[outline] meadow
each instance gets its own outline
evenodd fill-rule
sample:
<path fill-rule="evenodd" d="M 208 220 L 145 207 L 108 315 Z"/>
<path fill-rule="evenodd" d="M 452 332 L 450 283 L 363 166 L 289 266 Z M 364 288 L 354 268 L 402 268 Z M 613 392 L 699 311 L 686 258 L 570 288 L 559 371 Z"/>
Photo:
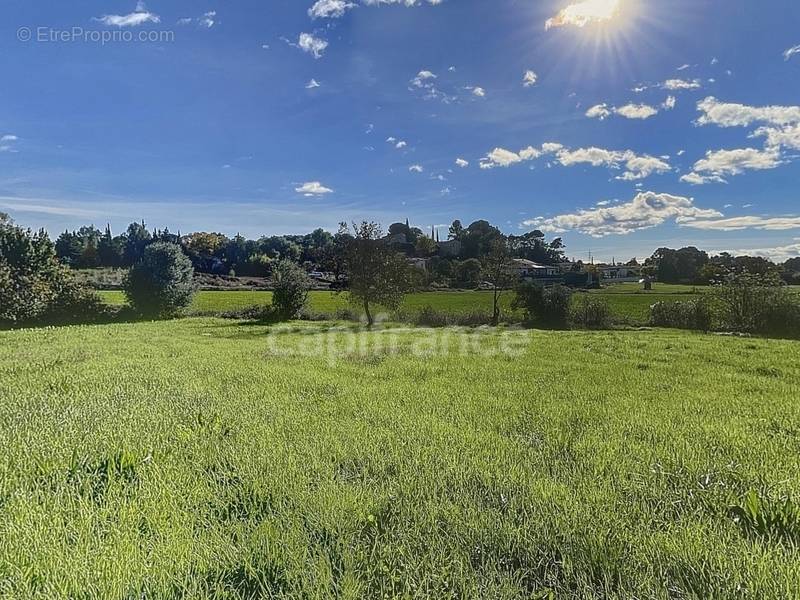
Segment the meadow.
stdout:
<path fill-rule="evenodd" d="M 0 331 L 0 598 L 240 599 L 259 598 L 795 598 L 800 596 L 800 517 L 795 502 L 800 496 L 800 346 L 793 342 L 662 331 L 564 332 L 400 328 L 366 334 L 341 323 L 300 323 L 274 327 L 210 318 L 177 321 Z"/>
<path fill-rule="evenodd" d="M 707 289 L 690 286 L 658 284 L 653 291 L 645 292 L 639 284 L 620 284 L 586 293 L 598 294 L 606 300 L 618 321 L 633 325 L 643 325 L 647 323 L 649 307 L 657 301 L 677 301 L 689 299 L 695 294 L 702 293 Z M 438 311 L 453 313 L 468 313 L 474 311 L 492 312 L 492 291 L 440 291 L 408 294 L 402 308 L 407 311 L 418 311 L 428 306 Z M 197 294 L 188 314 L 195 316 L 213 316 L 224 312 L 240 310 L 255 305 L 265 305 L 271 303 L 272 293 L 265 291 L 202 291 Z M 309 298 L 309 310 L 316 313 L 332 314 L 349 306 L 346 295 L 323 291 L 311 291 Z M 122 291 L 99 291 L 105 302 L 114 305 L 125 305 L 125 297 Z M 501 300 L 505 313 L 520 318 L 511 308 L 513 293 L 509 291 L 503 294 Z"/>

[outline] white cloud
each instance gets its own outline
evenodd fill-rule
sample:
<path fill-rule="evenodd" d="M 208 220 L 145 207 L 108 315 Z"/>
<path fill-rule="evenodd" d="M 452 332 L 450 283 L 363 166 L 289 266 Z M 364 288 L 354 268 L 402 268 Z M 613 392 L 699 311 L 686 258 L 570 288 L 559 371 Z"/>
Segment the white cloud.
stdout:
<path fill-rule="evenodd" d="M 340 18 L 349 10 L 356 7 L 354 3 L 343 0 L 318 0 L 308 11 L 309 16 L 313 19 L 322 18 Z"/>
<path fill-rule="evenodd" d="M 639 119 L 644 120 L 658 114 L 658 109 L 648 105 L 642 104 L 635 104 L 631 103 L 615 109 L 615 113 L 629 119 Z"/>
<path fill-rule="evenodd" d="M 523 222 L 524 226 L 533 227 L 547 232 L 560 233 L 574 230 L 593 237 L 604 237 L 610 235 L 623 235 L 661 225 L 668 221 L 689 218 L 718 218 L 724 216 L 716 210 L 702 209 L 695 206 L 693 199 L 664 193 L 640 192 L 630 202 L 584 210 L 548 218 L 539 218 Z"/>
<path fill-rule="evenodd" d="M 137 5 L 135 11 L 126 15 L 106 15 L 94 19 L 108 26 L 125 27 L 134 27 L 149 23 L 160 23 L 161 19 L 158 15 L 148 11 L 144 3 L 140 1 Z"/>
<path fill-rule="evenodd" d="M 318 82 L 313 78 L 306 84 L 305 88 L 308 89 L 313 89 L 321 87 L 321 84 Z"/>
<path fill-rule="evenodd" d="M 611 115 L 611 111 L 606 104 L 599 104 L 589 108 L 586 112 L 585 115 L 590 118 L 597 118 L 601 120 L 605 119 Z"/>
<path fill-rule="evenodd" d="M 6 134 L 1 136 L 0 137 L 0 153 L 16 153 L 18 152 L 13 145 L 13 143 L 18 141 L 18 136 L 10 134 Z"/>
<path fill-rule="evenodd" d="M 327 41 L 323 39 L 315 37 L 309 33 L 300 33 L 298 40 L 297 47 L 304 51 L 313 55 L 315 59 L 320 59 L 329 45 Z"/>
<path fill-rule="evenodd" d="M 724 177 L 730 175 L 739 175 L 748 170 L 764 170 L 776 168 L 782 164 L 779 152 L 773 149 L 761 150 L 750 148 L 713 151 L 707 152 L 705 158 L 696 162 L 692 173 L 682 176 L 681 180 L 688 183 L 698 185 L 713 182 L 725 182 Z"/>
<path fill-rule="evenodd" d="M 664 173 L 670 171 L 672 167 L 662 158 L 658 158 L 647 155 L 638 155 L 631 150 L 617 151 L 594 147 L 582 148 L 571 150 L 558 143 L 545 143 L 539 149 L 531 146 L 516 152 L 500 147 L 496 148 L 480 160 L 480 169 L 491 169 L 499 167 L 509 167 L 515 164 L 536 159 L 544 155 L 554 154 L 557 162 L 566 167 L 582 164 L 587 164 L 597 167 L 602 166 L 613 170 L 624 169 L 623 173 L 615 178 L 620 180 L 631 181 L 643 179 L 655 173 Z"/>
<path fill-rule="evenodd" d="M 557 159 L 564 166 L 572 166 L 580 164 L 589 164 L 596 167 L 601 166 L 612 169 L 625 168 L 625 172 L 616 179 L 631 181 L 643 179 L 655 173 L 664 173 L 671 170 L 671 166 L 662 159 L 646 155 L 637 155 L 632 150 L 620 151 L 615 151 L 594 147 L 582 148 L 573 151 L 564 149 L 558 152 Z"/>
<path fill-rule="evenodd" d="M 671 110 L 675 108 L 676 104 L 676 98 L 671 95 L 667 97 L 661 107 L 665 110 Z"/>
<path fill-rule="evenodd" d="M 794 243 L 775 247 L 751 249 L 727 250 L 730 254 L 737 256 L 745 255 L 750 256 L 758 256 L 770 259 L 777 263 L 782 263 L 793 258 L 800 257 L 800 238 L 795 238 Z"/>
<path fill-rule="evenodd" d="M 629 103 L 620 107 L 614 107 L 604 103 L 590 107 L 585 114 L 588 118 L 596 118 L 600 120 L 604 120 L 613 114 L 626 118 L 644 120 L 656 115 L 659 113 L 659 108 L 645 104 Z M 666 110 L 674 107 L 674 98 L 670 96 L 662 107 Z"/>
<path fill-rule="evenodd" d="M 783 54 L 785 60 L 787 61 L 791 59 L 794 55 L 800 54 L 800 45 L 796 45 L 796 46 L 790 48 L 786 50 Z"/>
<path fill-rule="evenodd" d="M 437 99 L 447 104 L 453 102 L 456 98 L 439 90 L 436 86 L 437 75 L 429 70 L 421 70 L 409 83 L 411 91 L 418 90 L 423 90 L 423 98 L 428 99 Z"/>
<path fill-rule="evenodd" d="M 676 79 L 670 79 L 660 84 L 663 89 L 676 91 L 679 90 L 692 90 L 701 88 L 702 85 L 699 79 L 690 80 Z"/>
<path fill-rule="evenodd" d="M 424 87 L 426 81 L 430 80 L 437 79 L 437 75 L 432 72 L 428 70 L 421 70 L 416 77 L 412 80 L 412 84 L 416 87 Z"/>
<path fill-rule="evenodd" d="M 357 7 L 357 4 L 344 0 L 317 0 L 314 4 L 308 11 L 309 16 L 313 19 L 322 18 L 341 18 L 350 10 Z M 392 5 L 400 5 L 408 7 L 419 6 L 423 2 L 420 0 L 361 0 L 364 5 L 369 6 Z M 425 0 L 429 5 L 437 5 L 441 4 L 443 0 Z"/>
<path fill-rule="evenodd" d="M 785 147 L 800 149 L 800 106 L 783 106 L 777 105 L 757 107 L 736 103 L 721 102 L 713 97 L 708 97 L 698 103 L 697 107 L 702 114 L 697 120 L 697 125 L 714 125 L 725 128 L 734 127 L 747 127 L 758 123 L 765 124 L 751 133 L 750 138 L 765 137 L 765 150 L 749 148 L 731 150 L 709 151 L 704 159 L 697 162 L 694 167 L 694 172 L 683 176 L 682 181 L 693 184 L 701 184 L 713 182 L 724 182 L 724 176 L 740 174 L 747 170 L 762 170 L 776 168 L 785 162 L 781 156 L 781 149 Z"/>
<path fill-rule="evenodd" d="M 694 185 L 702 185 L 710 183 L 727 183 L 726 180 L 721 177 L 712 175 L 708 176 L 701 175 L 697 173 L 693 172 L 684 175 L 679 179 L 682 181 Z"/>
<path fill-rule="evenodd" d="M 507 167 L 522 161 L 521 157 L 516 153 L 499 147 L 488 153 L 486 157 L 482 158 L 480 164 L 480 169 L 491 169 L 497 167 Z"/>
<path fill-rule="evenodd" d="M 544 27 L 548 30 L 555 27 L 561 27 L 569 25 L 579 27 L 584 27 L 587 25 L 607 21 L 614 17 L 619 11 L 621 7 L 621 0 L 586 0 L 568 5 L 552 18 L 547 20 Z"/>
<path fill-rule="evenodd" d="M 421 173 L 425 170 L 424 169 L 421 165 L 417 164 L 416 164 L 409 166 L 409 172 L 420 173 Z"/>
<path fill-rule="evenodd" d="M 800 149 L 800 124 L 788 126 L 782 128 L 772 127 L 762 127 L 756 130 L 750 137 L 766 137 L 765 144 L 767 148 L 786 147 L 794 149 Z"/>
<path fill-rule="evenodd" d="M 401 149 L 407 147 L 407 142 L 402 140 L 400 141 L 398 141 L 395 146 L 396 149 Z"/>
<path fill-rule="evenodd" d="M 311 182 L 307 182 L 296 188 L 295 191 L 304 195 L 307 197 L 320 196 L 333 193 L 333 189 L 324 186 L 318 181 L 313 181 Z"/>
<path fill-rule="evenodd" d="M 528 70 L 524 73 L 523 80 L 523 87 L 530 87 L 536 84 L 538 80 L 538 75 L 532 70 Z"/>
<path fill-rule="evenodd" d="M 199 20 L 199 25 L 208 29 L 212 28 L 216 23 L 216 11 L 210 11 L 205 13 Z"/>
<path fill-rule="evenodd" d="M 698 103 L 697 108 L 703 113 L 697 120 L 698 124 L 703 125 L 713 124 L 722 127 L 746 127 L 758 122 L 781 126 L 795 124 L 800 124 L 800 106 L 774 106 L 756 107 L 735 103 L 720 102 L 715 97 L 708 97 Z"/>
<path fill-rule="evenodd" d="M 486 93 L 484 88 L 475 86 L 477 87 L 468 87 L 467 89 L 471 90 L 472 94 L 478 97 L 482 98 L 486 96 Z"/>
<path fill-rule="evenodd" d="M 732 231 L 738 231 L 750 229 L 774 231 L 783 231 L 787 230 L 800 229 L 800 217 L 774 217 L 742 216 L 726 218 L 697 220 L 691 217 L 678 220 L 681 226 L 705 230 Z"/>
<path fill-rule="evenodd" d="M 469 166 L 469 162 L 466 160 L 462 158 L 457 158 L 455 162 L 456 165 L 461 168 L 465 168 Z"/>

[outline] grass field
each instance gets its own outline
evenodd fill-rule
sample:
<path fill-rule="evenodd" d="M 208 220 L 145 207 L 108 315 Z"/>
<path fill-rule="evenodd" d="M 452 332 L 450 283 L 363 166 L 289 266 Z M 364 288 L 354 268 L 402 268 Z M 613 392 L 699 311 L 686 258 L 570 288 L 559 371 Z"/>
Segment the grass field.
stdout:
<path fill-rule="evenodd" d="M 653 292 L 644 292 L 638 284 L 621 284 L 590 292 L 602 296 L 609 304 L 614 314 L 618 319 L 635 325 L 646 324 L 649 308 L 654 303 L 660 301 L 677 301 L 690 299 L 692 294 L 702 293 L 702 289 L 689 286 L 658 284 Z M 492 312 L 492 293 L 485 291 L 455 291 L 415 293 L 407 296 L 404 306 L 405 310 L 414 311 L 429 306 L 437 310 L 454 313 L 465 313 L 473 311 Z M 189 313 L 198 316 L 209 316 L 271 302 L 272 292 L 256 291 L 201 291 L 197 295 Z M 314 312 L 331 314 L 348 306 L 346 295 L 314 290 L 310 295 L 309 308 Z M 101 295 L 109 304 L 120 305 L 125 303 L 124 293 L 118 291 L 101 291 Z M 501 299 L 505 310 L 510 313 L 511 292 L 506 292 Z"/>
<path fill-rule="evenodd" d="M 463 330 L 401 330 L 352 336 L 325 323 L 305 323 L 283 329 L 212 319 L 186 319 L 177 321 L 1 332 L 0 339 L 0 596 L 5 599 L 118 598 L 560 598 L 728 598 L 783 599 L 800 597 L 800 517 L 783 499 L 800 497 L 800 345 L 790 342 L 651 331 L 593 333 L 479 330 L 462 346 Z M 738 509 L 753 490 L 764 503 L 749 516 Z"/>

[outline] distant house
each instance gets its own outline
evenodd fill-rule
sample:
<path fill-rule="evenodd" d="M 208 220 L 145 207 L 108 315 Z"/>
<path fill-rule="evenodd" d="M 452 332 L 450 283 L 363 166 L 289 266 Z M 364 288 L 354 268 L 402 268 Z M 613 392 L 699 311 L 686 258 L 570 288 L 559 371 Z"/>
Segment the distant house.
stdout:
<path fill-rule="evenodd" d="M 525 259 L 513 259 L 514 268 L 521 279 L 533 279 L 538 280 L 557 279 L 561 277 L 561 270 L 556 266 L 539 264 Z"/>
<path fill-rule="evenodd" d="M 640 266 L 612 265 L 598 265 L 598 269 L 602 274 L 604 280 L 615 282 L 638 282 L 642 276 L 642 271 Z"/>

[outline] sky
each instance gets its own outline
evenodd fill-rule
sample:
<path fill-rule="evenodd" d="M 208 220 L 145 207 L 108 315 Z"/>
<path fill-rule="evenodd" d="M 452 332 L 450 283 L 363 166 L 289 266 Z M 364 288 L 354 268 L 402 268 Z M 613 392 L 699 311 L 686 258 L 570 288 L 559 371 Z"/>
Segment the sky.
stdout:
<path fill-rule="evenodd" d="M 20 224 L 57 233 L 89 223 L 119 231 L 134 220 L 174 231 L 213 231 L 250 236 L 306 233 L 320 226 L 334 231 L 340 221 L 410 222 L 426 231 L 438 226 L 444 238 L 450 222 L 486 219 L 513 235 L 537 229 L 564 239 L 569 257 L 625 260 L 648 257 L 657 247 L 695 245 L 706 250 L 756 254 L 783 261 L 800 253 L 800 3 L 795 0 L 198 0 L 80 0 L 54 3 L 48 0 L 5 0 L 0 33 L 0 207 Z"/>

